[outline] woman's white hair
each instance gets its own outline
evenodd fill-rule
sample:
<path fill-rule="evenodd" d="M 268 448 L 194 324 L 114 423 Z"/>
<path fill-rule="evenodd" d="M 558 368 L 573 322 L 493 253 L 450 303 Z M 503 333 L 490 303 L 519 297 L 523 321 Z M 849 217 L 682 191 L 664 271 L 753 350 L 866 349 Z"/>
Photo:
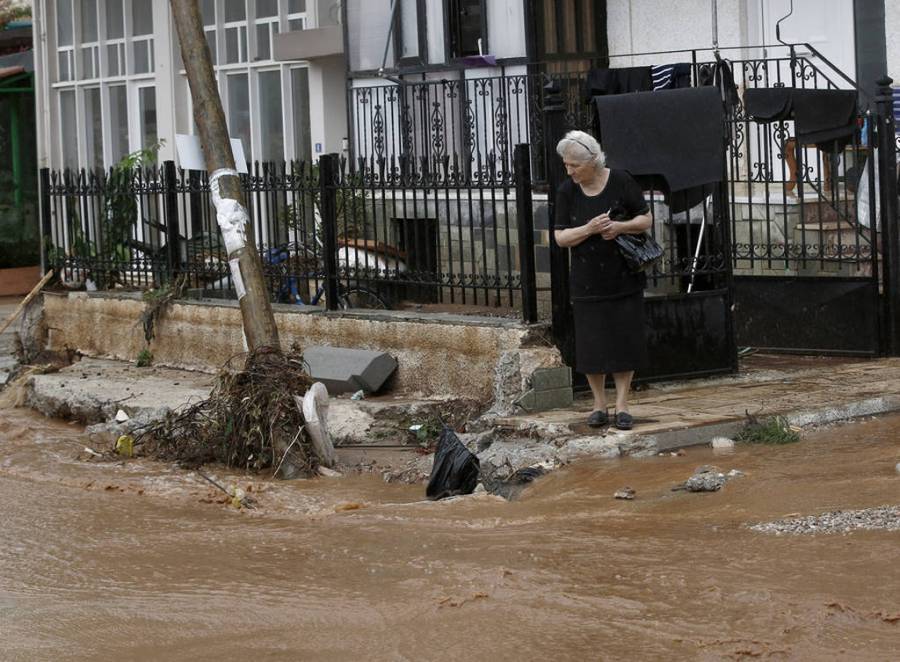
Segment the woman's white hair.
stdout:
<path fill-rule="evenodd" d="M 606 166 L 606 157 L 598 141 L 591 135 L 582 131 L 574 130 L 567 133 L 558 143 L 556 150 L 561 157 L 580 164 L 593 163 L 598 170 Z"/>

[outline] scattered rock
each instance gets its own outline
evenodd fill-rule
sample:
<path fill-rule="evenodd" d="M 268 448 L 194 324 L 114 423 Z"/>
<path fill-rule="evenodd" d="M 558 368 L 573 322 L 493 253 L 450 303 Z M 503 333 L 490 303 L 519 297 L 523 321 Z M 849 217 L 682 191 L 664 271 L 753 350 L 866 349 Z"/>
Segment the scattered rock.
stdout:
<path fill-rule="evenodd" d="M 324 477 L 333 478 L 341 477 L 343 474 L 340 472 L 320 465 L 317 470 L 320 475 Z"/>
<path fill-rule="evenodd" d="M 130 419 L 129 415 L 123 410 L 119 409 L 115 416 L 115 421 L 118 423 L 124 423 Z"/>
<path fill-rule="evenodd" d="M 842 510 L 827 512 L 819 515 L 787 517 L 767 523 L 752 524 L 748 527 L 753 530 L 766 533 L 787 534 L 847 533 L 856 530 L 879 530 L 900 531 L 900 506 L 882 506 L 873 508 L 854 510 Z"/>
<path fill-rule="evenodd" d="M 675 490 L 685 490 L 691 492 L 714 492 L 720 490 L 728 480 L 745 475 L 738 470 L 734 469 L 726 474 L 722 472 L 719 468 L 711 465 L 705 465 L 697 468 L 692 476 L 688 480 L 672 489 Z"/>
<path fill-rule="evenodd" d="M 900 473 L 900 462 L 898 462 L 895 466 L 895 470 L 899 475 Z"/>
<path fill-rule="evenodd" d="M 635 490 L 631 488 L 626 486 L 615 492 L 614 497 L 615 499 L 626 500 L 634 500 L 636 494 Z"/>

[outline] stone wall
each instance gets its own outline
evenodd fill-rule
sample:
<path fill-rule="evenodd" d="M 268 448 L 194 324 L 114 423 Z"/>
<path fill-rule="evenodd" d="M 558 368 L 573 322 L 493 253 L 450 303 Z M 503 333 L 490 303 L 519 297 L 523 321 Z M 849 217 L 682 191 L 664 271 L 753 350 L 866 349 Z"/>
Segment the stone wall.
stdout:
<path fill-rule="evenodd" d="M 533 369 L 561 366 L 560 355 L 548 340 L 546 326 L 526 326 L 513 320 L 388 311 L 328 312 L 285 305 L 274 306 L 282 347 L 321 345 L 386 351 L 398 359 L 399 369 L 387 386 L 392 394 L 463 398 L 503 407 L 529 389 Z M 137 294 L 80 293 L 46 294 L 44 304 L 45 323 L 48 330 L 48 350 L 73 349 L 87 356 L 133 361 L 146 346 L 140 316 L 146 305 Z M 245 349 L 239 308 L 236 302 L 175 302 L 159 322 L 150 348 L 156 365 L 213 372 Z M 509 374 L 510 353 L 517 355 L 515 374 Z"/>

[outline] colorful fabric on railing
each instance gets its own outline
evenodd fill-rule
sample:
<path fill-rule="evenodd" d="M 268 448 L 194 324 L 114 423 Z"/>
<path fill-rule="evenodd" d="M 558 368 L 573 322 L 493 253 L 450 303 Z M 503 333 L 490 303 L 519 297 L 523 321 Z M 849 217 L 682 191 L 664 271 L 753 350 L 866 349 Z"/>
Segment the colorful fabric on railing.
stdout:
<path fill-rule="evenodd" d="M 651 75 L 653 90 L 677 89 L 691 86 L 691 63 L 676 63 L 678 64 L 655 65 L 651 67 Z"/>

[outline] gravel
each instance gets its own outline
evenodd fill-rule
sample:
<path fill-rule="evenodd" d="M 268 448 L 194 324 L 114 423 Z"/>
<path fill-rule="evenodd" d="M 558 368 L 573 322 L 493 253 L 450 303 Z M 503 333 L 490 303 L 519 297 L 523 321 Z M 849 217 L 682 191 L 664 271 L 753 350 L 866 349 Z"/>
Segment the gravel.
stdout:
<path fill-rule="evenodd" d="M 900 506 L 883 506 L 858 510 L 839 510 L 811 516 L 799 517 L 788 517 L 771 522 L 751 525 L 749 528 L 755 531 L 767 533 L 786 534 L 845 533 L 856 530 L 879 530 L 900 531 Z"/>

